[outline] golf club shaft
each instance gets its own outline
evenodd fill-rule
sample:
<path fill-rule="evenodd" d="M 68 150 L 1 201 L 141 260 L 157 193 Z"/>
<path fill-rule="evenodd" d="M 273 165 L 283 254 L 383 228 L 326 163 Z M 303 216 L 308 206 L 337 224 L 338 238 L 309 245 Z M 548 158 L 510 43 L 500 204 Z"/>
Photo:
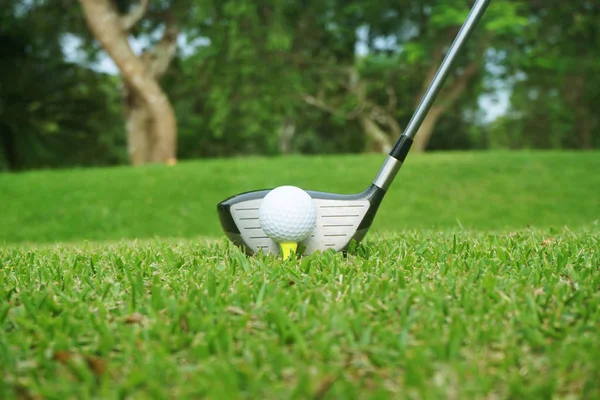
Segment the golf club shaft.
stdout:
<path fill-rule="evenodd" d="M 491 0 L 477 0 L 473 6 L 467 18 L 450 47 L 442 62 L 402 135 L 397 141 L 385 161 L 373 182 L 372 183 L 386 191 L 392 182 L 405 159 L 412 144 L 413 140 L 445 82 L 450 72 L 452 65 L 463 47 L 481 19 Z"/>

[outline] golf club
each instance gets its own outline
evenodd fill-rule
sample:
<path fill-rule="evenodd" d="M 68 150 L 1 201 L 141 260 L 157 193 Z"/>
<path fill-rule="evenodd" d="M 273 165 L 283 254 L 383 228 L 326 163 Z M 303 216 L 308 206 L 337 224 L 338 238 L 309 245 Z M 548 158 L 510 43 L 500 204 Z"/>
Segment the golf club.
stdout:
<path fill-rule="evenodd" d="M 483 15 L 491 0 L 477 0 L 449 49 L 435 75 L 406 128 L 389 153 L 370 186 L 360 193 L 354 194 L 340 194 L 308 190 L 306 191 L 314 200 L 317 210 L 317 222 L 311 236 L 299 244 L 298 252 L 304 254 L 331 249 L 344 252 L 353 241 L 358 244 L 365 236 L 371 225 L 387 190 L 397 174 L 408 153 L 416 134 L 449 74 L 451 66 Z M 279 245 L 265 234 L 259 223 L 259 208 L 262 200 L 272 189 L 265 189 L 242 193 L 228 198 L 216 205 L 221 225 L 227 237 L 247 254 L 252 254 L 258 252 L 279 254 L 280 250 Z"/>

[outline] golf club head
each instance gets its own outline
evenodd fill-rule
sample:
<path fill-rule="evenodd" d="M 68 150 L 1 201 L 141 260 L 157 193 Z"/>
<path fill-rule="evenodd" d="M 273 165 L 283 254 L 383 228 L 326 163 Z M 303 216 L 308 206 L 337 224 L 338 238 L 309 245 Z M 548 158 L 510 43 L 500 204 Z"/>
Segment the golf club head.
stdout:
<path fill-rule="evenodd" d="M 298 253 L 306 255 L 319 251 L 325 251 L 331 249 L 344 252 L 353 241 L 358 244 L 363 239 L 371 225 L 378 208 L 385 194 L 384 190 L 372 184 L 365 191 L 355 194 L 339 194 L 307 190 L 314 202 L 317 210 L 317 215 L 315 227 L 310 237 L 299 243 Z M 265 189 L 238 194 L 220 202 L 217 207 L 220 223 L 227 237 L 247 254 L 251 255 L 260 252 L 279 255 L 280 251 L 278 243 L 271 239 L 264 233 L 259 220 L 259 208 L 264 197 L 269 193 L 271 189 Z"/>
<path fill-rule="evenodd" d="M 317 208 L 317 221 L 311 236 L 299 244 L 298 252 L 305 254 L 332 249 L 336 251 L 345 251 L 352 242 L 360 243 L 370 228 L 378 208 L 386 192 L 406 158 L 414 138 L 417 133 L 449 73 L 451 67 L 459 52 L 483 15 L 491 0 L 476 0 L 467 18 L 447 52 L 442 62 L 404 131 L 390 152 L 372 183 L 365 191 L 355 194 L 338 194 L 314 191 L 307 191 L 313 199 Z M 280 250 L 278 244 L 267 236 L 260 225 L 259 210 L 262 200 L 271 190 L 258 190 L 240 194 L 226 199 L 217 205 L 220 222 L 225 233 L 230 240 L 249 254 L 259 252 L 279 254 Z"/>

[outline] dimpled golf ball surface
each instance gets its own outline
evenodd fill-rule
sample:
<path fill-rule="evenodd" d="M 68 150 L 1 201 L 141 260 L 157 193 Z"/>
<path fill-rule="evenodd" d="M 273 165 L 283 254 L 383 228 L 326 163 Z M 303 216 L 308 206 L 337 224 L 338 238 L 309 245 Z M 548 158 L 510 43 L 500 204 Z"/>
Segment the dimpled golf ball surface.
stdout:
<path fill-rule="evenodd" d="M 259 219 L 262 229 L 268 237 L 279 243 L 288 242 L 299 242 L 309 237 L 315 226 L 316 222 L 316 207 L 310 195 L 300 188 L 292 186 L 282 186 L 272 190 L 263 198 L 259 211 Z"/>

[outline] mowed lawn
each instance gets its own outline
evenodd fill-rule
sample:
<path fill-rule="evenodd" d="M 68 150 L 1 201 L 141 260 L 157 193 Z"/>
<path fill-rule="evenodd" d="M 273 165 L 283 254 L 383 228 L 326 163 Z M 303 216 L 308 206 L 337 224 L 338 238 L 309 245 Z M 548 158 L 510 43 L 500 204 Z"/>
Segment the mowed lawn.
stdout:
<path fill-rule="evenodd" d="M 185 162 L 174 167 L 112 168 L 34 172 L 0 175 L 0 243 L 30 243 L 153 238 L 173 238 L 222 237 L 215 204 L 227 197 L 241 192 L 290 184 L 303 188 L 350 194 L 364 189 L 374 178 L 383 160 L 379 155 L 349 155 L 276 158 L 247 158 Z M 410 154 L 385 198 L 372 228 L 374 232 L 393 232 L 406 229 L 428 229 L 461 228 L 481 230 L 498 230 L 535 228 L 589 227 L 600 219 L 600 152 L 492 152 L 466 153 Z"/>
<path fill-rule="evenodd" d="M 215 210 L 216 203 L 231 193 L 284 184 L 341 192 L 359 191 L 371 181 L 382 160 L 376 156 L 257 158 L 183 163 L 175 167 L 115 168 L 0 175 L 0 209 L 4 210 L 0 228 L 0 357 L 0 398 L 5 399 L 147 399 L 551 399 L 600 399 L 600 249 L 600 158 L 598 153 L 437 153 L 410 156 L 392 187 L 365 242 L 345 255 L 327 252 L 283 261 L 266 255 L 247 257 L 222 237 Z"/>
<path fill-rule="evenodd" d="M 600 271 L 600 234 L 560 232 L 552 235 L 536 232 L 505 234 L 416 232 L 374 237 L 346 257 L 330 253 L 283 261 L 263 256 L 247 258 L 225 242 L 157 241 L 52 247 L 33 250 L 19 248 L 0 250 L 0 398 L 209 399 L 386 399 L 600 399 Z"/>

